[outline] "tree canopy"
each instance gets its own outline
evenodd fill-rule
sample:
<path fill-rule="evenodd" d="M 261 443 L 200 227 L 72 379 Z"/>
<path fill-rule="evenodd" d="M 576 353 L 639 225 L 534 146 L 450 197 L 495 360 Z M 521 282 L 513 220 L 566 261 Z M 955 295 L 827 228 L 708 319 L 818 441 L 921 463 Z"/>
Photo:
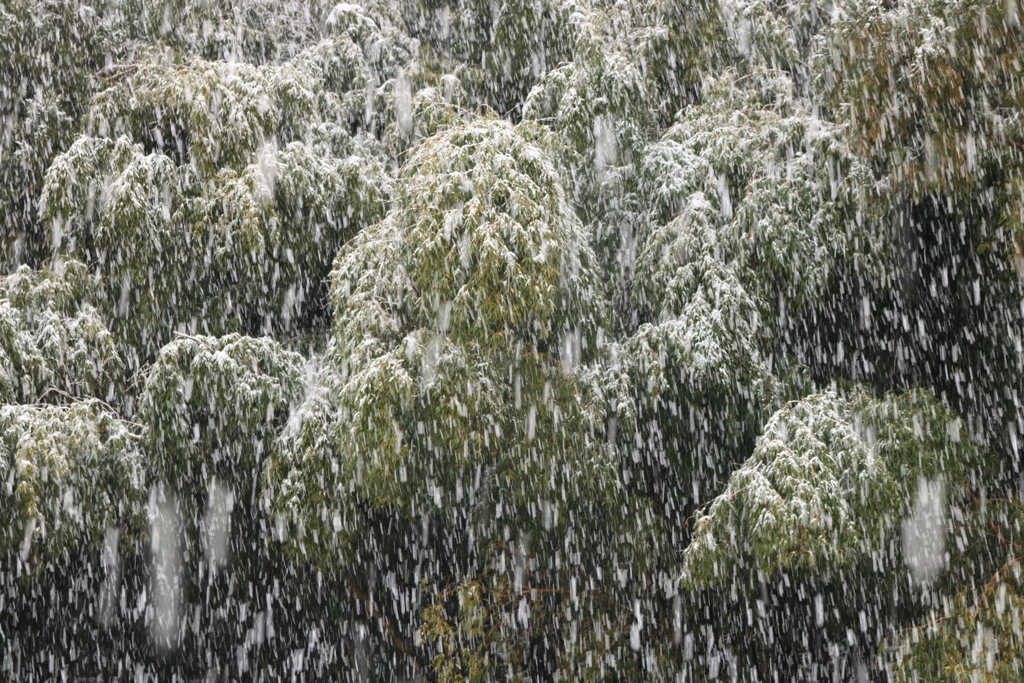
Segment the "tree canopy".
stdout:
<path fill-rule="evenodd" d="M 1020 3 L 1016 0 L 661 1 L 301 0 L 8 0 L 0 13 L 0 450 L 0 680 L 670 681 L 767 680 L 1019 681 L 1024 663 L 1020 536 L 1024 431 L 1024 205 Z"/>

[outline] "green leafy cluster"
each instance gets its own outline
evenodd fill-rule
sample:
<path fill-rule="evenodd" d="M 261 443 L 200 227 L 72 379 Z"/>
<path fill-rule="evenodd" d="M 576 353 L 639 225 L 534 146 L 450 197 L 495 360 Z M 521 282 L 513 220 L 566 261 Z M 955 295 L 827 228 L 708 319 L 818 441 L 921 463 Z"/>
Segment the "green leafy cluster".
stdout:
<path fill-rule="evenodd" d="M 890 8 L 883 3 L 855 2 L 841 6 L 842 17 L 825 31 L 817 74 L 824 94 L 851 126 L 852 140 L 863 154 L 888 166 L 896 180 L 916 194 L 938 189 L 947 191 L 979 183 L 999 181 L 999 177 L 1017 166 L 1021 136 L 1019 117 L 1022 96 L 1016 84 L 1020 75 L 1019 53 L 1021 44 L 1018 2 L 969 1 L 965 2 L 910 2 Z"/>
<path fill-rule="evenodd" d="M 844 395 L 832 390 L 787 404 L 768 420 L 751 457 L 731 475 L 724 491 L 695 519 L 692 541 L 684 556 L 684 580 L 695 585 L 735 581 L 744 586 L 754 586 L 763 577 L 781 571 L 800 572 L 842 567 L 884 549 L 896 524 L 907 516 L 919 482 L 945 478 L 957 483 L 983 471 L 984 463 L 977 448 L 970 441 L 959 419 L 931 396 L 918 390 L 877 400 L 861 392 Z"/>
<path fill-rule="evenodd" d="M 573 372 L 575 365 L 597 352 L 602 310 L 590 253 L 550 161 L 528 127 L 517 129 L 497 119 L 483 118 L 450 129 L 419 146 L 395 189 L 396 206 L 382 222 L 361 233 L 341 252 L 332 275 L 336 330 L 317 389 L 299 413 L 301 421 L 283 454 L 292 464 L 269 466 L 281 478 L 272 484 L 283 519 L 302 517 L 308 527 L 291 535 L 327 537 L 352 513 L 328 504 L 333 495 L 352 493 L 371 506 L 414 514 L 437 508 L 455 523 L 471 523 L 480 547 L 508 532 L 504 519 L 542 544 L 541 533 L 570 525 L 574 502 L 619 503 L 613 454 L 600 440 L 604 428 L 601 402 Z"/>
<path fill-rule="evenodd" d="M 151 457 L 150 468 L 160 479 L 181 489 L 190 489 L 214 476 L 229 483 L 256 482 L 262 461 L 273 447 L 273 440 L 293 405 L 301 399 L 303 390 L 302 358 L 270 339 L 229 335 L 224 337 L 183 337 L 165 346 L 148 372 L 137 418 L 145 425 L 144 444 Z"/>
<path fill-rule="evenodd" d="M 704 214 L 712 230 L 716 258 L 734 266 L 738 280 L 756 301 L 765 325 L 778 317 L 780 302 L 791 314 L 825 295 L 837 263 L 856 255 L 860 267 L 867 271 L 885 255 L 886 222 L 893 218 L 886 205 L 891 202 L 883 186 L 879 187 L 870 168 L 851 152 L 842 129 L 811 114 L 794 95 L 794 82 L 785 72 L 763 71 L 747 76 L 729 74 L 707 84 L 704 102 L 686 109 L 647 154 L 644 165 L 648 202 L 655 227 L 641 236 L 637 259 L 638 305 L 663 311 L 664 272 L 673 272 L 667 254 L 680 248 L 666 246 L 679 231 L 671 228 L 673 217 L 686 214 L 698 195 L 709 204 Z M 699 242 L 711 249 L 709 239 L 702 236 Z"/>
<path fill-rule="evenodd" d="M 951 597 L 942 610 L 935 610 L 929 621 L 894 635 L 885 651 L 896 681 L 904 682 L 926 677 L 934 681 L 1013 680 L 1019 677 L 1023 667 L 1021 622 L 1024 605 L 1021 596 L 1021 504 L 1017 499 L 985 500 L 983 506 L 976 500 L 963 507 L 963 519 L 955 530 L 959 539 L 951 565 L 966 568 L 978 580 L 969 588 L 950 582 L 949 590 Z M 990 567 L 977 567 L 974 555 L 983 548 L 988 551 L 994 561 Z"/>
<path fill-rule="evenodd" d="M 113 332 L 133 346 L 154 353 L 176 327 L 213 332 L 231 331 L 232 326 L 215 320 L 237 320 L 242 330 L 288 329 L 316 306 L 316 295 L 336 247 L 376 215 L 386 190 L 379 163 L 359 155 L 338 101 L 319 90 L 317 78 L 294 66 L 260 67 L 199 62 L 178 66 L 155 63 L 142 65 L 127 83 L 97 94 L 90 117 L 96 129 L 117 137 L 81 137 L 50 166 L 42 196 L 43 214 L 51 225 L 52 240 L 58 251 L 80 258 L 102 277 L 100 299 L 113 319 Z"/>
<path fill-rule="evenodd" d="M 108 528 L 136 530 L 140 527 L 140 502 L 144 496 L 143 465 L 135 436 L 110 408 L 95 400 L 87 400 L 67 406 L 0 405 L 0 474 L 6 483 L 6 490 L 0 501 L 0 507 L 5 523 L 0 534 L 0 553 L 15 555 L 25 572 L 38 570 L 48 562 L 61 559 L 78 552 L 81 546 L 99 546 Z"/>
<path fill-rule="evenodd" d="M 4 123 L 0 136 L 0 263 L 15 265 L 29 257 L 38 257 L 44 248 L 45 227 L 38 222 L 39 195 L 45 172 L 51 161 L 73 141 L 94 89 L 93 74 L 104 66 L 104 55 L 109 48 L 109 28 L 93 7 L 72 0 L 24 1 L 5 2 L 0 9 L 0 43 L 5 46 L 4 68 L 0 74 L 0 118 Z"/>
<path fill-rule="evenodd" d="M 41 401 L 61 403 L 66 399 L 96 396 L 112 402 L 121 390 L 124 365 L 116 343 L 98 311 L 87 302 L 94 283 L 83 264 L 71 261 L 54 264 L 49 270 L 35 271 L 25 266 L 0 279 L 0 401 L 18 403 Z"/>

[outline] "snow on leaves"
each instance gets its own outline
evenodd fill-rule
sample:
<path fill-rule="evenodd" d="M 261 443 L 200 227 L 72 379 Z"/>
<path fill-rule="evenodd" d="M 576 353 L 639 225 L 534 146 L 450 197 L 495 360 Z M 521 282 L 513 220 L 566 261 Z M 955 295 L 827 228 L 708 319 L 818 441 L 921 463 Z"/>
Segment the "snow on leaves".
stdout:
<path fill-rule="evenodd" d="M 780 314 L 791 312 L 823 295 L 839 258 L 857 259 L 867 273 L 883 253 L 882 239 L 885 235 L 886 197 L 875 187 L 871 171 L 849 151 L 839 128 L 802 110 L 792 94 L 793 84 L 783 73 L 769 71 L 743 78 L 729 75 L 707 85 L 705 103 L 689 108 L 645 156 L 645 176 L 655 224 L 666 221 L 685 208 L 686 199 L 699 192 L 710 205 L 707 218 L 717 234 L 717 258 L 735 264 L 737 276 L 757 302 L 766 324 L 778 317 L 780 299 L 787 304 Z M 644 277 L 652 274 L 642 255 L 637 274 L 642 288 L 648 286 Z"/>
<path fill-rule="evenodd" d="M 395 309 L 394 330 L 408 324 L 481 345 L 507 347 L 518 341 L 533 346 L 550 343 L 569 326 L 582 325 L 597 328 L 600 302 L 595 300 L 591 258 L 584 233 L 542 148 L 529 140 L 530 130 L 520 131 L 498 120 L 480 119 L 464 126 L 457 126 L 425 142 L 408 163 L 396 193 L 396 207 L 382 223 L 359 236 L 340 256 L 333 275 L 337 326 L 344 349 L 363 338 L 348 335 L 348 326 L 364 318 L 360 308 L 369 304 L 381 310 Z M 379 293 L 369 301 L 360 283 Z"/>
<path fill-rule="evenodd" d="M 310 431 L 301 421 L 293 438 L 300 448 L 282 451 L 293 463 L 270 465 L 280 478 L 279 513 L 328 538 L 332 519 L 345 519 L 345 511 L 309 508 L 309 500 L 323 501 L 349 490 L 375 507 L 396 509 L 407 515 L 437 508 L 456 525 L 470 524 L 481 548 L 501 533 L 501 520 L 508 520 L 544 548 L 540 532 L 569 525 L 567 501 L 588 499 L 606 505 L 619 496 L 612 453 L 601 442 L 603 412 L 562 362 L 565 352 L 585 358 L 594 354 L 601 311 L 588 248 L 549 159 L 529 128 L 520 128 L 486 117 L 445 131 L 418 147 L 395 188 L 396 206 L 384 221 L 360 234 L 340 253 L 333 275 L 336 335 L 310 406 L 299 415 L 320 425 Z M 334 443 L 318 443 L 309 436 L 329 429 Z M 304 499 L 286 491 L 302 491 Z"/>
<path fill-rule="evenodd" d="M 180 586 L 103 613 L 103 626 L 161 610 L 174 616 L 153 638 L 178 650 L 159 662 L 143 651 L 132 664 L 189 679 L 238 670 L 238 675 L 623 680 L 718 677 L 727 665 L 737 680 L 814 678 L 798 660 L 847 672 L 892 629 L 942 606 L 946 618 L 887 649 L 897 676 L 922 671 L 1012 673 L 1017 613 L 1015 516 L 946 503 L 1014 487 L 1015 455 L 1001 452 L 1003 473 L 988 472 L 953 412 L 907 379 L 866 370 L 870 391 L 833 388 L 871 362 L 847 294 L 877 307 L 875 342 L 905 365 L 922 359 L 921 382 L 962 411 L 965 393 L 994 408 L 963 413 L 976 440 L 979 415 L 1012 424 L 1016 392 L 989 358 L 1014 366 L 1018 292 L 980 267 L 969 299 L 1007 331 L 945 328 L 935 339 L 913 311 L 953 311 L 957 289 L 947 287 L 945 219 L 972 253 L 997 216 L 1012 238 L 1020 233 L 1018 6 L 983 0 L 884 5 L 818 2 L 419 2 L 340 4 L 254 0 L 133 0 L 96 9 L 57 1 L 0 9 L 0 41 L 14 46 L 11 68 L 0 75 L 1 260 L 31 263 L 0 278 L 0 494 L 2 577 L 43 567 L 93 567 L 101 537 L 105 602 L 121 579 L 117 529 L 144 528 L 142 490 L 149 488 L 154 564 L 123 543 L 125 586 Z M 109 643 L 80 634 L 100 672 L 60 665 L 72 677 L 101 677 Z M 910 292 L 898 263 L 934 272 L 930 287 Z M 24 591 L 12 618 L 0 608 L 0 631 L 40 605 Z M 2 675 L 28 647 L 0 642 Z M 996 448 L 1017 449 L 1014 427 Z M 953 262 L 949 280 L 972 269 Z"/>
<path fill-rule="evenodd" d="M 4 121 L 0 135 L 0 262 L 9 266 L 45 256 L 44 227 L 37 220 L 40 191 L 47 166 L 74 138 L 94 88 L 91 75 L 103 66 L 104 56 L 111 43 L 110 31 L 93 7 L 70 0 L 50 0 L 43 2 L 16 0 L 0 6 L 0 44 L 4 44 L 4 67 L 0 72 L 0 120 Z"/>
<path fill-rule="evenodd" d="M 0 533 L 0 552 L 13 552 L 33 571 L 41 564 L 77 553 L 82 545 L 96 547 L 101 543 L 106 529 L 139 524 L 139 503 L 143 495 L 142 463 L 137 446 L 137 438 L 114 413 L 98 400 L 86 400 L 65 406 L 13 405 L 0 406 L 0 475 L 6 483 L 0 498 L 0 513 L 6 521 Z"/>
<path fill-rule="evenodd" d="M 94 283 L 82 264 L 73 261 L 65 263 L 54 262 L 48 270 L 34 271 L 25 266 L 0 280 L 0 401 L 19 403 L 42 401 L 54 403 L 90 396 L 114 401 L 120 390 L 124 365 L 115 342 L 96 309 L 87 302 L 87 295 Z"/>
<path fill-rule="evenodd" d="M 256 482 L 261 462 L 291 408 L 303 396 L 302 358 L 269 339 L 229 335 L 221 338 L 203 337 L 182 337 L 164 347 L 148 374 L 138 413 L 138 420 L 146 426 L 143 443 L 152 458 L 151 469 L 163 480 L 178 486 L 198 482 L 203 485 L 212 476 L 229 483 Z"/>
<path fill-rule="evenodd" d="M 781 572 L 826 571 L 859 561 L 885 545 L 895 526 L 909 513 L 919 483 L 943 477 L 955 498 L 957 486 L 983 470 L 979 450 L 971 444 L 958 419 L 926 392 L 918 390 L 877 400 L 861 392 L 842 395 L 833 389 L 783 406 L 767 423 L 749 460 L 731 475 L 724 491 L 697 515 L 692 540 L 684 555 L 684 581 L 694 586 L 735 582 L 744 587 L 755 586 L 760 578 Z"/>
<path fill-rule="evenodd" d="M 248 330 L 289 329 L 295 321 L 317 313 L 322 282 L 335 250 L 352 234 L 378 214 L 388 188 L 379 163 L 357 154 L 340 109 L 322 117 L 318 81 L 300 69 L 196 62 L 180 69 L 157 63 L 144 64 L 127 82 L 98 95 L 91 117 L 97 130 L 118 131 L 118 138 L 82 137 L 51 166 L 43 196 L 44 214 L 50 223 L 53 242 L 59 250 L 78 255 L 100 274 L 116 269 L 119 276 L 104 278 L 103 301 L 116 333 L 153 354 L 174 327 L 196 328 L 198 320 L 233 318 Z M 229 325 L 214 325 L 210 332 L 229 331 Z"/>
<path fill-rule="evenodd" d="M 859 0 L 841 5 L 838 20 L 825 32 L 816 70 L 822 90 L 849 126 L 858 151 L 883 163 L 899 183 L 917 196 L 932 191 L 961 191 L 984 181 L 1002 183 L 1003 169 L 1018 168 L 1022 135 L 1020 113 L 1023 95 L 1018 85 L 1023 68 L 1019 58 L 1021 43 L 1018 1 L 963 0 L 902 3 L 895 7 Z"/>

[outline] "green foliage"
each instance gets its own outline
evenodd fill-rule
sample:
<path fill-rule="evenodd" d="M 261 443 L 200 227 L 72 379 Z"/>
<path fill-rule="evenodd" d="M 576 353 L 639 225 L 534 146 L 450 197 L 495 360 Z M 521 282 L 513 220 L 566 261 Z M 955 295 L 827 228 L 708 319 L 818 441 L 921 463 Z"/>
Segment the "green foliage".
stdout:
<path fill-rule="evenodd" d="M 656 122 L 650 107 L 651 94 L 642 63 L 637 62 L 636 53 L 644 44 L 622 6 L 603 9 L 593 8 L 577 12 L 574 22 L 573 60 L 547 72 L 530 92 L 523 109 L 524 118 L 542 123 L 554 131 L 560 144 L 556 149 L 559 165 L 577 211 L 593 236 L 593 245 L 602 271 L 611 275 L 604 287 L 605 294 L 618 309 L 627 297 L 631 250 L 642 209 L 638 204 L 636 167 L 647 141 L 653 134 Z"/>
<path fill-rule="evenodd" d="M 287 417 L 290 407 L 301 399 L 303 390 L 302 360 L 299 355 L 285 350 L 271 339 L 230 335 L 221 338 L 187 337 L 178 339 L 165 346 L 148 372 L 145 389 L 140 400 L 138 419 L 146 428 L 142 442 L 150 459 L 150 470 L 161 479 L 179 489 L 203 488 L 211 476 L 235 485 L 251 486 L 257 481 L 262 459 L 269 455 L 275 435 Z"/>
<path fill-rule="evenodd" d="M 359 235 L 338 260 L 333 276 L 336 322 L 341 348 L 348 353 L 364 341 L 367 306 L 386 313 L 376 324 L 382 342 L 394 342 L 405 325 L 432 330 L 461 344 L 471 343 L 499 351 L 520 343 L 538 351 L 555 350 L 559 335 L 583 325 L 587 337 L 593 341 L 600 323 L 601 301 L 596 295 L 592 257 L 584 234 L 545 151 L 546 138 L 533 143 L 534 128 L 516 129 L 498 120 L 484 118 L 451 129 L 423 143 L 406 166 L 395 194 L 396 207 L 383 222 Z"/>
<path fill-rule="evenodd" d="M 0 8 L 0 37 L 11 55 L 0 72 L 0 460 L 0 620 L 0 678 L 109 677 L 484 681 L 496 680 L 810 680 L 875 674 L 883 658 L 898 679 L 1019 678 L 1017 458 L 1019 427 L 1019 281 L 989 253 L 998 222 L 1015 256 L 1023 255 L 1018 4 L 983 0 L 731 2 L 409 0 L 330 5 L 317 0 L 132 0 L 86 5 L 13 0 Z M 54 623 L 66 655 L 37 647 Z M 99 590 L 101 631 L 87 622 Z M 148 509 L 153 553 L 142 552 Z"/>
<path fill-rule="evenodd" d="M 923 675 L 932 681 L 955 682 L 980 680 L 1007 681 L 1018 680 L 1024 665 L 1021 659 L 1021 639 L 1020 622 L 1024 601 L 1019 596 L 1017 582 L 995 580 L 983 587 L 983 594 L 978 603 L 973 603 L 964 595 L 958 595 L 952 613 L 935 622 L 923 625 L 902 634 L 904 641 L 896 657 L 894 680 L 899 682 L 921 680 Z"/>
<path fill-rule="evenodd" d="M 563 163 L 573 181 L 573 197 L 587 223 L 608 209 L 609 194 L 613 197 L 628 190 L 633 155 L 642 149 L 653 128 L 644 73 L 629 53 L 635 48 L 631 35 L 614 38 L 628 20 L 617 12 L 592 10 L 577 18 L 573 60 L 546 73 L 530 93 L 524 107 L 524 118 L 545 123 L 560 136 L 568 155 Z"/>
<path fill-rule="evenodd" d="M 40 2 L 18 0 L 4 3 L 0 10 L 0 44 L 4 45 L 4 67 L 0 72 L 0 121 L 4 122 L 0 136 L 0 263 L 16 263 L 41 258 L 43 230 L 37 221 L 39 196 L 44 174 L 51 160 L 70 145 L 92 92 L 91 74 L 103 66 L 107 31 L 93 7 L 71 0 L 51 0 Z"/>
<path fill-rule="evenodd" d="M 270 67 L 194 62 L 178 67 L 157 62 L 143 64 L 123 83 L 98 94 L 90 117 L 98 131 L 117 132 L 118 138 L 82 137 L 51 166 L 41 200 L 56 249 L 80 257 L 103 278 L 98 296 L 116 334 L 147 356 L 168 339 L 169 331 L 180 327 L 210 331 L 291 329 L 317 310 L 321 284 L 335 249 L 377 213 L 388 188 L 379 163 L 362 155 L 346 131 L 344 113 L 334 97 L 322 91 L 315 76 L 293 66 Z"/>
<path fill-rule="evenodd" d="M 304 45 L 318 38 L 329 8 L 328 3 L 316 0 L 308 2 L 279 2 L 268 0 L 162 0 L 158 2 L 141 2 L 133 0 L 126 3 L 122 11 L 131 16 L 125 17 L 138 37 L 165 43 L 183 55 L 209 60 L 263 64 L 291 58 Z"/>
<path fill-rule="evenodd" d="M 845 147 L 839 130 L 799 108 L 790 78 L 781 72 L 762 71 L 741 78 L 731 73 L 705 83 L 703 103 L 689 107 L 659 141 L 647 147 L 639 165 L 642 181 L 637 192 L 647 215 L 638 225 L 628 307 L 624 312 L 633 318 L 619 362 L 631 385 L 625 397 L 634 416 L 619 439 L 635 464 L 633 476 L 683 523 L 691 509 L 679 502 L 681 488 L 694 505 L 706 502 L 730 473 L 731 453 L 748 449 L 783 388 L 770 368 L 770 358 L 787 317 L 825 296 L 843 259 L 855 260 L 865 273 L 878 272 L 885 258 L 885 202 L 869 203 L 877 197 L 868 171 Z"/>
<path fill-rule="evenodd" d="M 715 227 L 717 215 L 712 204 L 701 192 L 690 195 L 686 209 L 664 227 L 653 231 L 644 242 L 637 260 L 637 301 L 659 325 L 679 321 L 687 330 L 691 344 L 701 349 L 701 359 L 686 362 L 689 366 L 711 368 L 733 368 L 747 364 L 741 359 L 756 357 L 759 323 L 756 300 L 747 293 L 740 280 L 740 273 L 735 263 L 728 263 L 717 256 L 725 251 Z"/>
<path fill-rule="evenodd" d="M 942 602 L 933 610 L 929 622 L 893 635 L 885 653 L 892 664 L 895 680 L 901 683 L 926 677 L 933 681 L 1018 680 L 1023 668 L 1021 623 L 1024 601 L 1021 597 L 1021 542 L 1022 507 L 1019 497 L 977 499 L 962 507 L 962 519 L 953 532 L 958 538 L 953 554 L 951 576 L 942 587 Z M 976 578 L 969 589 L 965 586 L 967 577 Z M 988 557 L 987 561 L 979 562 L 978 557 Z"/>
<path fill-rule="evenodd" d="M 885 166 L 901 186 L 918 196 L 931 191 L 958 191 L 1000 181 L 1000 175 L 1018 167 L 1022 137 L 1019 114 L 1024 96 L 1016 85 L 1021 76 L 1019 2 L 979 0 L 901 3 L 893 8 L 884 3 L 855 1 L 842 5 L 840 19 L 826 32 L 815 69 L 824 95 L 851 128 L 851 140 L 857 151 Z"/>
<path fill-rule="evenodd" d="M 344 566 L 352 560 L 354 548 L 363 530 L 357 503 L 352 494 L 355 483 L 342 470 L 337 445 L 336 409 L 344 383 L 330 368 L 323 368 L 301 402 L 294 409 L 276 447 L 270 450 L 262 469 L 261 490 L 261 509 L 273 517 L 273 536 L 291 558 L 299 558 L 315 567 L 332 569 Z"/>
<path fill-rule="evenodd" d="M 735 581 L 744 587 L 756 586 L 759 576 L 771 576 L 780 572 L 824 572 L 853 563 L 885 547 L 896 525 L 908 515 L 920 482 L 944 478 L 952 490 L 983 470 L 983 461 L 954 414 L 925 392 L 917 390 L 879 400 L 858 392 L 843 396 L 832 390 L 786 405 L 768 421 L 749 460 L 732 474 L 724 491 L 696 517 L 692 541 L 684 554 L 684 581 L 696 586 Z"/>
<path fill-rule="evenodd" d="M 420 633 L 428 649 L 435 653 L 431 663 L 432 671 L 439 683 L 472 683 L 500 678 L 513 681 L 529 681 L 528 663 L 525 659 L 532 633 L 552 632 L 550 620 L 544 617 L 553 612 L 572 613 L 574 601 L 578 606 L 580 596 L 573 591 L 514 584 L 502 577 L 491 581 L 467 580 L 446 588 L 436 595 L 433 603 L 423 611 Z M 622 637 L 599 619 L 586 619 L 586 629 L 580 629 L 586 642 L 566 642 L 562 657 L 557 663 L 559 673 L 577 680 L 600 680 L 600 658 L 611 650 L 607 638 Z M 530 614 L 529 631 L 522 622 L 525 614 Z M 577 611 L 575 617 L 581 623 L 585 618 Z M 585 650 L 591 657 L 579 657 Z M 608 612 L 602 612 L 601 617 L 609 616 Z"/>
<path fill-rule="evenodd" d="M 620 501 L 613 455 L 601 441 L 603 409 L 571 370 L 597 351 L 601 313 L 590 252 L 545 150 L 530 140 L 531 128 L 519 129 L 487 117 L 445 131 L 417 148 L 396 189 L 396 207 L 383 222 L 359 234 L 340 254 L 333 275 L 336 334 L 314 402 L 302 415 L 319 426 L 298 428 L 298 446 L 290 467 L 272 464 L 270 471 L 288 475 L 273 490 L 292 491 L 279 505 L 284 519 L 300 517 L 299 526 L 327 538 L 345 511 L 310 508 L 308 503 L 327 499 L 332 491 L 351 491 L 372 506 L 413 514 L 438 507 L 454 524 L 471 524 L 480 547 L 503 535 L 504 519 L 543 546 L 540 533 L 569 525 L 572 506 L 586 500 L 602 505 Z M 335 443 L 323 444 L 309 436 L 330 429 Z M 324 401 L 337 401 L 331 416 Z"/>
<path fill-rule="evenodd" d="M 791 72 L 797 67 L 800 58 L 792 26 L 786 21 L 787 17 L 779 16 L 773 3 L 754 0 L 755 1 L 738 3 L 733 20 L 737 51 L 744 57 L 747 64 L 755 69 L 784 69 Z"/>
<path fill-rule="evenodd" d="M 27 403 L 41 401 L 61 403 L 72 398 L 95 397 L 113 401 L 122 388 L 123 363 L 114 340 L 95 308 L 87 303 L 89 290 L 96 285 L 81 262 L 54 262 L 48 269 L 36 272 L 25 266 L 0 280 L 0 401 Z"/>
<path fill-rule="evenodd" d="M 79 552 L 81 547 L 98 546 L 108 528 L 141 528 L 140 503 L 143 496 L 142 464 L 134 436 L 120 419 L 99 401 L 87 400 L 63 406 L 16 405 L 0 406 L 0 475 L 6 482 L 6 492 L 0 498 L 0 513 L 5 521 L 0 534 L 0 553 L 16 552 L 25 571 L 37 571 L 46 563 Z"/>
<path fill-rule="evenodd" d="M 643 245 L 637 263 L 637 291 L 647 305 L 638 310 L 658 312 L 652 323 L 644 323 L 623 344 L 619 365 L 628 378 L 629 388 L 618 408 L 621 414 L 625 404 L 637 417 L 623 424 L 621 441 L 633 460 L 646 462 L 637 475 L 648 488 L 660 489 L 657 495 L 665 506 L 679 505 L 678 496 L 669 492 L 687 480 L 694 498 L 703 501 L 708 485 L 714 491 L 719 476 L 726 477 L 717 448 L 737 449 L 759 423 L 761 410 L 775 399 L 776 383 L 760 352 L 763 336 L 756 302 L 742 286 L 735 264 L 722 262 L 718 257 L 722 250 L 713 227 L 715 215 L 703 194 L 695 193 L 682 214 L 663 229 L 653 233 Z M 653 431 L 665 445 L 652 447 Z M 651 452 L 666 448 L 660 458 Z M 699 491 L 704 481 L 705 493 Z"/>
<path fill-rule="evenodd" d="M 414 60 L 417 54 L 417 43 L 394 28 L 384 15 L 356 5 L 339 4 L 330 12 L 325 25 L 326 37 L 315 46 L 304 51 L 297 61 L 304 63 L 313 73 L 317 73 L 328 91 L 338 94 L 349 113 L 350 122 L 358 122 L 362 127 L 372 130 L 383 127 L 388 114 L 394 112 L 395 104 L 387 101 L 401 83 L 408 83 L 408 72 L 415 70 Z"/>
<path fill-rule="evenodd" d="M 764 324 L 770 324 L 780 313 L 793 312 L 825 294 L 839 260 L 855 261 L 867 273 L 879 270 L 878 263 L 885 254 L 889 197 L 875 184 L 871 169 L 849 151 L 842 129 L 815 117 L 794 98 L 792 80 L 783 73 L 767 71 L 741 78 L 731 74 L 706 84 L 704 103 L 687 109 L 657 144 L 650 148 L 644 162 L 649 205 L 656 227 L 687 211 L 686 202 L 700 192 L 709 206 L 703 213 L 715 233 L 717 258 L 735 265 L 738 279 L 756 300 Z M 663 285 L 655 259 L 664 258 L 665 228 L 641 237 L 637 268 L 638 304 L 659 313 L 658 293 Z"/>
<path fill-rule="evenodd" d="M 542 74 L 567 59 L 572 42 L 572 23 L 577 4 L 561 0 L 537 0 L 495 3 L 478 0 L 418 0 L 399 3 L 403 21 L 412 36 L 419 39 L 434 57 L 460 64 L 461 76 L 475 101 L 487 103 L 502 114 L 515 112 L 522 104 L 530 88 Z"/>
<path fill-rule="evenodd" d="M 496 633 L 492 624 L 493 614 L 482 604 L 486 589 L 474 580 L 457 585 L 454 590 L 443 592 L 434 604 L 424 610 L 421 632 L 425 639 L 433 641 L 438 652 L 431 665 L 439 683 L 477 683 L 493 679 L 497 662 L 488 655 Z M 457 615 L 454 625 L 448 620 L 444 602 L 452 597 L 447 593 L 453 593 L 458 602 Z"/>
<path fill-rule="evenodd" d="M 267 463 L 264 481 L 281 540 L 292 554 L 335 569 L 352 561 L 358 538 L 373 533 L 367 514 L 395 514 L 404 519 L 440 518 L 439 535 L 451 544 L 442 563 L 454 570 L 463 552 L 485 567 L 460 581 L 461 607 L 453 624 L 444 604 L 455 594 L 437 585 L 435 605 L 424 610 L 421 632 L 437 653 L 431 669 L 442 680 L 483 680 L 502 672 L 526 677 L 527 622 L 558 639 L 557 614 L 570 605 L 620 646 L 630 630 L 629 620 L 588 599 L 582 609 L 559 578 L 568 569 L 581 576 L 644 566 L 658 549 L 660 525 L 646 501 L 626 495 L 618 479 L 615 453 L 604 440 L 606 402 L 600 376 L 581 363 L 600 354 L 601 304 L 593 273 L 593 260 L 546 151 L 534 139 L 534 129 L 484 117 L 442 132 L 416 149 L 395 190 L 396 206 L 383 222 L 359 234 L 340 254 L 334 272 L 335 334 L 316 387 L 286 429 L 280 458 Z M 521 586 L 527 564 L 535 583 L 529 591 Z M 571 672 L 575 655 L 557 666 Z"/>
<path fill-rule="evenodd" d="M 647 85 L 650 104 L 663 124 L 671 121 L 678 111 L 698 98 L 703 80 L 728 64 L 733 50 L 729 37 L 730 29 L 727 8 L 721 3 L 692 0 L 684 2 L 664 0 L 650 0 L 630 5 L 632 21 L 637 29 Z"/>

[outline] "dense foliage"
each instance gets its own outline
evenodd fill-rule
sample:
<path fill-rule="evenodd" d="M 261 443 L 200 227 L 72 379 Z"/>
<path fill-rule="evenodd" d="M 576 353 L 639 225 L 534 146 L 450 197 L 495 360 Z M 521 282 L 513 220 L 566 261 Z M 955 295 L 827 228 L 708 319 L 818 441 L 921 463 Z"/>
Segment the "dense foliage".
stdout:
<path fill-rule="evenodd" d="M 467 681 L 781 680 L 1018 681 L 1024 674 L 1021 567 L 1024 334 L 1024 63 L 1019 0 L 768 2 L 764 0 L 366 0 L 357 5 L 313 0 L 6 0 L 0 7 L 0 575 L 0 680 L 396 680 Z"/>

